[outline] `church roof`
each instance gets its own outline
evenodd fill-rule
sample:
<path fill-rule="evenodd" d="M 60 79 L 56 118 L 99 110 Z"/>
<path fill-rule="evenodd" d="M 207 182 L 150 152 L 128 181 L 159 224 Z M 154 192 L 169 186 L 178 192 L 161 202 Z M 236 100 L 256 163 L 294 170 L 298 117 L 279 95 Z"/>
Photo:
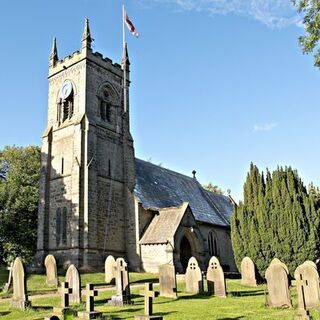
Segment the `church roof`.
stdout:
<path fill-rule="evenodd" d="M 153 219 L 147 229 L 140 241 L 140 244 L 162 244 L 166 243 L 168 239 L 173 239 L 174 236 L 178 228 L 186 210 L 188 206 L 188 203 L 184 203 L 178 207 L 174 207 L 159 209 L 159 214 L 155 215 Z"/>
<path fill-rule="evenodd" d="M 145 209 L 150 209 L 159 210 L 159 208 L 180 207 L 184 202 L 188 202 L 196 220 L 202 222 L 226 227 L 230 227 L 230 217 L 233 209 L 233 205 L 228 197 L 205 190 L 196 179 L 178 173 L 139 159 L 135 159 L 136 177 L 135 194 L 139 201 Z"/>

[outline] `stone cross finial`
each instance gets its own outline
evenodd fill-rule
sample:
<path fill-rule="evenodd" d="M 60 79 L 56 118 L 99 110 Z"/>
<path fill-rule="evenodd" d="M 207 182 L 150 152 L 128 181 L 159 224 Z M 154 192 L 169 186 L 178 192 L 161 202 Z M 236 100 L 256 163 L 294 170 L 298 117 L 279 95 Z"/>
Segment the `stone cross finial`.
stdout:
<path fill-rule="evenodd" d="M 59 290 L 61 297 L 61 306 L 62 308 L 66 308 L 69 307 L 69 296 L 72 292 L 72 288 L 69 288 L 69 283 L 67 282 L 62 282 L 60 287 Z"/>
<path fill-rule="evenodd" d="M 94 297 L 99 295 L 97 290 L 94 290 L 94 284 L 88 283 L 86 285 L 86 311 L 89 312 L 89 313 L 94 311 Z"/>
<path fill-rule="evenodd" d="M 196 172 L 197 174 L 196 170 L 193 170 L 192 173 L 194 180 L 196 177 Z"/>
<path fill-rule="evenodd" d="M 145 283 L 145 285 L 144 292 L 143 290 L 140 294 L 144 296 L 144 305 L 145 315 L 147 316 L 151 316 L 153 313 L 153 307 L 152 309 L 153 303 L 153 297 L 154 299 L 157 295 L 158 297 L 158 292 L 152 291 L 153 287 L 153 284 L 151 283 Z"/>

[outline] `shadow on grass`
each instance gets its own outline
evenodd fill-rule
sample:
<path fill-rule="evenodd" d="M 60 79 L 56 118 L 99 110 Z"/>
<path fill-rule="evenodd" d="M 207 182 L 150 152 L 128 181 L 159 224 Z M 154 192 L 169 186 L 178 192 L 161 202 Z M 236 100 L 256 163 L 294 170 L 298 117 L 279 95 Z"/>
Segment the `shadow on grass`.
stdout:
<path fill-rule="evenodd" d="M 137 284 L 149 282 L 154 283 L 158 283 L 159 281 L 159 279 L 153 278 L 151 279 L 142 279 L 130 282 L 132 284 Z"/>
<path fill-rule="evenodd" d="M 33 305 L 29 308 L 34 311 L 43 310 L 53 310 L 53 307 L 51 306 L 44 306 L 46 305 L 42 306 L 37 306 Z"/>
<path fill-rule="evenodd" d="M 262 296 L 264 295 L 264 291 L 262 290 L 256 290 L 252 291 L 232 291 L 228 292 L 228 296 L 235 297 L 253 296 Z"/>
<path fill-rule="evenodd" d="M 12 312 L 10 311 L 0 311 L 0 316 L 4 316 L 9 314 Z"/>
<path fill-rule="evenodd" d="M 108 313 L 104 313 L 102 314 L 106 317 L 104 318 L 109 320 L 126 319 L 132 319 L 132 315 L 127 316 L 123 317 L 121 315 L 119 316 L 118 317 L 116 313 L 114 314 Z M 166 316 L 175 313 L 177 313 L 177 311 L 172 311 L 170 312 L 154 313 L 154 315 L 159 315 Z M 128 312 L 128 310 L 124 310 L 117 312 L 117 313 L 124 312 Z M 235 318 L 233 319 L 237 319 L 239 318 Z M 132 312 L 134 311 L 129 311 Z M 135 311 L 137 311 L 136 309 Z M 223 320 L 222 318 L 221 320 Z M 225 320 L 227 320 L 226 318 Z"/>
<path fill-rule="evenodd" d="M 192 295 L 188 296 L 178 296 L 177 300 L 192 300 L 196 299 L 200 300 L 209 299 L 213 297 L 214 296 L 208 295 Z"/>
<path fill-rule="evenodd" d="M 241 316 L 239 317 L 225 318 L 220 318 L 217 320 L 235 320 L 242 319 L 245 317 Z"/>

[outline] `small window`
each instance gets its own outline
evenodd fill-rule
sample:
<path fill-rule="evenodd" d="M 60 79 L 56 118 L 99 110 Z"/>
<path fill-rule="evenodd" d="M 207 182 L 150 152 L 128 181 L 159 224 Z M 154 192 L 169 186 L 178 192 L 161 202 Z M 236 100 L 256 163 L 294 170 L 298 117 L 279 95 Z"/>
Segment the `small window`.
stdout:
<path fill-rule="evenodd" d="M 59 207 L 56 211 L 56 245 L 58 246 L 60 245 L 61 235 L 61 210 Z"/>
<path fill-rule="evenodd" d="M 102 120 L 110 122 L 111 118 L 111 107 L 110 103 L 109 103 L 105 101 L 101 101 L 100 104 L 100 116 Z"/>
<path fill-rule="evenodd" d="M 73 92 L 72 92 L 69 97 L 62 101 L 63 117 L 63 122 L 68 119 L 71 119 L 73 115 L 74 111 L 74 97 Z"/>
<path fill-rule="evenodd" d="M 67 209 L 68 208 L 64 207 L 62 213 L 62 236 L 61 234 L 62 238 L 62 243 L 65 244 L 67 243 Z"/>
<path fill-rule="evenodd" d="M 61 161 L 61 173 L 63 176 L 64 172 L 64 158 L 62 158 Z"/>
<path fill-rule="evenodd" d="M 108 176 L 111 177 L 111 161 L 109 158 L 108 163 Z"/>
<path fill-rule="evenodd" d="M 208 249 L 210 256 L 218 256 L 217 242 L 216 239 L 215 235 L 210 231 L 208 235 Z"/>

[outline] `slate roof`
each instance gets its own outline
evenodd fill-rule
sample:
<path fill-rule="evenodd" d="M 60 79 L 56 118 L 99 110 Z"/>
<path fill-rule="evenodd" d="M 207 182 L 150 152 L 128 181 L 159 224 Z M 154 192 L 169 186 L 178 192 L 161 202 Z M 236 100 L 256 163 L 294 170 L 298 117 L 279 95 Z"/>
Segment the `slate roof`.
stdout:
<path fill-rule="evenodd" d="M 181 206 L 177 207 L 164 208 L 159 210 L 159 214 L 155 215 L 155 216 L 148 227 L 140 241 L 140 244 L 165 244 L 168 239 L 173 239 L 176 232 L 185 213 L 189 203 L 183 203 Z"/>
<path fill-rule="evenodd" d="M 188 202 L 196 220 L 202 222 L 225 227 L 230 227 L 230 217 L 233 209 L 233 205 L 228 197 L 210 192 L 202 188 L 199 182 L 195 179 L 150 163 L 139 159 L 135 159 L 136 177 L 135 194 L 139 201 L 145 209 L 152 209 L 156 210 L 160 208 L 179 207 L 184 202 Z"/>

